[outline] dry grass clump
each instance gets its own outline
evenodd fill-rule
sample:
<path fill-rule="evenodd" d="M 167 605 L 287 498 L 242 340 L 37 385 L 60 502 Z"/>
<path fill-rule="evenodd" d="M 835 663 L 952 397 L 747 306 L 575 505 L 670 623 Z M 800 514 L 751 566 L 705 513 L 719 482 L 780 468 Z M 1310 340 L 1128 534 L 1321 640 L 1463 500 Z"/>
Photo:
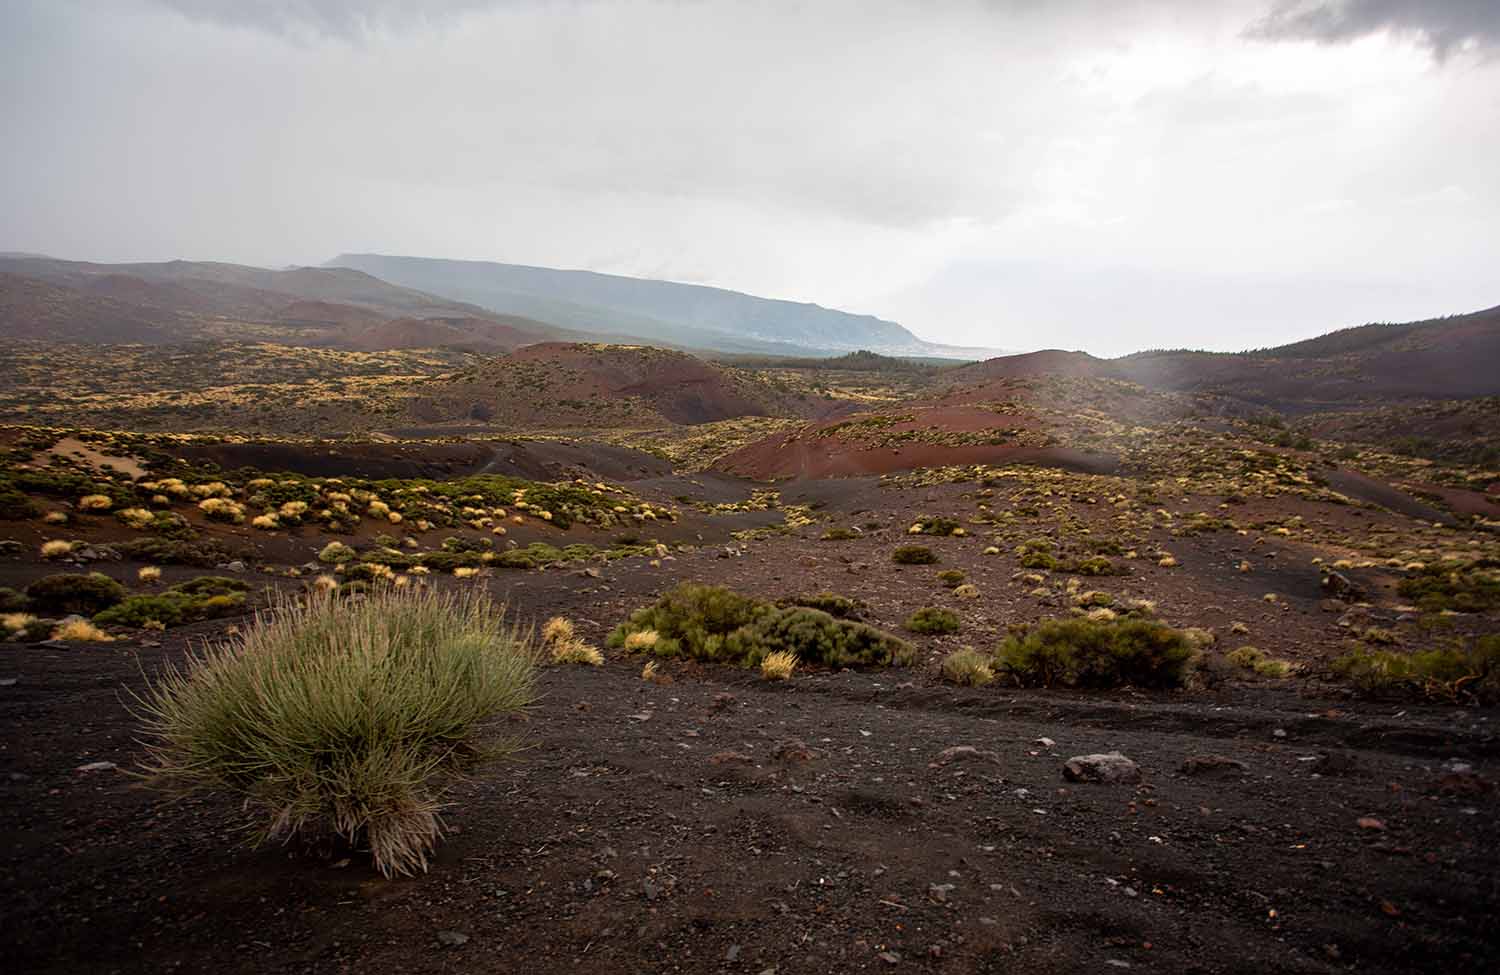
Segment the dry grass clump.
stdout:
<path fill-rule="evenodd" d="M 509 740 L 480 745 L 479 724 L 494 715 L 521 710 L 534 700 L 535 656 L 527 639 L 505 623 L 484 593 L 442 594 L 429 589 L 379 587 L 363 599 L 312 598 L 302 603 L 283 598 L 235 638 L 209 647 L 180 669 L 170 664 L 136 702 L 150 741 L 147 768 L 157 785 L 175 791 L 222 790 L 240 796 L 259 821 L 260 839 L 333 836 L 370 846 L 375 864 L 386 876 L 423 870 L 444 826 L 440 814 L 445 786 L 479 761 L 509 755 L 520 743 Z"/>
<path fill-rule="evenodd" d="M 73 543 L 62 540 L 50 540 L 43 543 L 40 547 L 40 556 L 44 559 L 57 559 L 72 553 Z"/>
<path fill-rule="evenodd" d="M 941 669 L 944 679 L 952 683 L 962 686 L 981 687 L 993 682 L 995 675 L 989 656 L 967 647 L 949 654 L 942 660 Z"/>
<path fill-rule="evenodd" d="M 115 514 L 116 518 L 129 527 L 136 530 L 142 530 L 153 524 L 155 517 L 154 513 L 147 509 L 136 507 L 118 510 Z"/>
<path fill-rule="evenodd" d="M 158 567 L 152 566 L 144 566 L 139 569 L 137 575 L 138 581 L 144 584 L 152 584 L 160 580 L 163 571 Z"/>
<path fill-rule="evenodd" d="M 1295 671 L 1295 665 L 1288 661 L 1271 658 L 1264 651 L 1252 646 L 1242 646 L 1224 656 L 1227 661 L 1237 667 L 1251 671 L 1259 676 L 1276 679 L 1286 678 Z"/>
<path fill-rule="evenodd" d="M 38 618 L 30 614 L 22 612 L 13 612 L 0 615 L 0 630 L 11 636 L 24 632 L 30 624 Z"/>
<path fill-rule="evenodd" d="M 115 638 L 90 622 L 81 619 L 67 622 L 56 628 L 52 635 L 51 639 L 73 642 L 112 642 Z"/>
<path fill-rule="evenodd" d="M 653 649 L 656 645 L 659 638 L 659 633 L 653 629 L 630 632 L 624 639 L 623 648 L 629 652 L 639 652 Z M 647 665 L 654 666 L 654 661 Z"/>
<path fill-rule="evenodd" d="M 555 616 L 545 621 L 541 632 L 544 647 L 550 652 L 553 664 L 575 664 L 593 666 L 601 666 L 604 662 L 604 658 L 600 650 L 577 637 L 573 623 L 564 617 Z"/>
<path fill-rule="evenodd" d="M 81 511 L 109 511 L 113 506 L 113 501 L 109 496 L 101 494 L 90 494 L 79 499 L 76 506 Z"/>
<path fill-rule="evenodd" d="M 768 654 L 761 662 L 761 674 L 764 679 L 774 681 L 782 681 L 790 679 L 799 661 L 797 655 L 790 651 L 778 651 Z"/>

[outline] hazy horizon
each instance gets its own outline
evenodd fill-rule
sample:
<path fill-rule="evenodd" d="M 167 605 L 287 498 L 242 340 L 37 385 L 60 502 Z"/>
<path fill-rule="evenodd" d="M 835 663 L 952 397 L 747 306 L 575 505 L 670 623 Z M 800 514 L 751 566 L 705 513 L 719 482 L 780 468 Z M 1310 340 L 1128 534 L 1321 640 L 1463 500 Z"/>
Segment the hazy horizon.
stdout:
<path fill-rule="evenodd" d="M 909 2 L 770 4 L 492 0 L 287 0 L 254 6 L 220 0 L 12 0 L 0 5 L 0 116 L 10 137 L 0 159 L 1 249 L 96 261 L 215 260 L 269 267 L 319 264 L 341 253 L 368 252 L 556 267 L 698 284 L 887 318 L 934 343 L 1020 350 L 1065 347 L 1108 357 L 1155 347 L 1236 351 L 1271 346 L 1350 326 L 1456 315 L 1497 305 L 1493 232 L 1500 212 L 1500 5 L 1474 0 L 1266 0 L 1019 3 L 966 0 L 934 8 Z"/>

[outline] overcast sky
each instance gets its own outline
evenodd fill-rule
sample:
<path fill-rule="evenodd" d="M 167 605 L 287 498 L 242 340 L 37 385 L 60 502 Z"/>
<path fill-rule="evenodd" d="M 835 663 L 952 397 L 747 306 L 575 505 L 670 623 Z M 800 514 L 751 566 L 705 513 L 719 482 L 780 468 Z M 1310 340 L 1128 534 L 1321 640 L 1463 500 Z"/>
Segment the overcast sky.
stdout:
<path fill-rule="evenodd" d="M 491 0 L 0 0 L 0 248 L 92 260 L 218 259 L 271 266 L 321 262 L 345 250 L 484 259 L 698 282 L 891 317 L 931 340 L 1016 349 L 1065 347 L 1112 355 L 1149 347 L 1241 348 L 1268 345 L 1366 321 L 1425 318 L 1500 304 L 1500 10 L 1498 0 L 1053 0 L 626 2 Z"/>

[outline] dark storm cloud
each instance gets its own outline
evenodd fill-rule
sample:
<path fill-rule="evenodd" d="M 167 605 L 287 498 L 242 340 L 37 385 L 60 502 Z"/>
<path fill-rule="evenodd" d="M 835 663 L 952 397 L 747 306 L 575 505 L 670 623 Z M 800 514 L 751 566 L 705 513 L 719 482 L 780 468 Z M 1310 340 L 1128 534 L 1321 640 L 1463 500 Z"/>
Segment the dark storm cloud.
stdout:
<path fill-rule="evenodd" d="M 1500 0 L 1285 0 L 1247 30 L 1250 37 L 1267 40 L 1312 40 L 1324 43 L 1347 42 L 1382 31 L 1411 36 L 1430 48 L 1439 60 L 1469 43 L 1492 47 L 1500 43 Z"/>
<path fill-rule="evenodd" d="M 394 29 L 425 24 L 440 24 L 466 13 L 502 6 L 506 0 L 156 0 L 162 5 L 191 18 L 265 31 L 277 35 L 310 34 L 355 38 L 379 29 Z"/>

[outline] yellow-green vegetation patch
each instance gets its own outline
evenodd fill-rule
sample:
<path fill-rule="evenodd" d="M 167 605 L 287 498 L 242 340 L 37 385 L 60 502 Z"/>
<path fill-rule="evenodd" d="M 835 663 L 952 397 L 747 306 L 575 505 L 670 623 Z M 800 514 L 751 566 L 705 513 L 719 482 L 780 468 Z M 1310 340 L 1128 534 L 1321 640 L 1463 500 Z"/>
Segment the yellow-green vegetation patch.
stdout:
<path fill-rule="evenodd" d="M 1183 684 L 1197 652 L 1182 632 L 1154 620 L 1127 618 L 1105 620 L 1077 617 L 1045 620 L 1032 626 L 1017 628 L 1002 641 L 995 655 L 997 672 L 1023 686 L 1105 688 L 1126 685 L 1142 687 L 1177 687 Z"/>
<path fill-rule="evenodd" d="M 796 605 L 782 606 L 721 587 L 683 583 L 664 594 L 655 604 L 637 610 L 611 633 L 607 641 L 610 647 L 630 649 L 633 633 L 656 633 L 645 650 L 661 657 L 686 656 L 696 659 L 755 667 L 769 655 L 781 651 L 792 653 L 801 661 L 838 667 L 907 665 L 914 659 L 914 651 L 905 641 L 864 624 L 839 618 L 818 610 Z"/>

